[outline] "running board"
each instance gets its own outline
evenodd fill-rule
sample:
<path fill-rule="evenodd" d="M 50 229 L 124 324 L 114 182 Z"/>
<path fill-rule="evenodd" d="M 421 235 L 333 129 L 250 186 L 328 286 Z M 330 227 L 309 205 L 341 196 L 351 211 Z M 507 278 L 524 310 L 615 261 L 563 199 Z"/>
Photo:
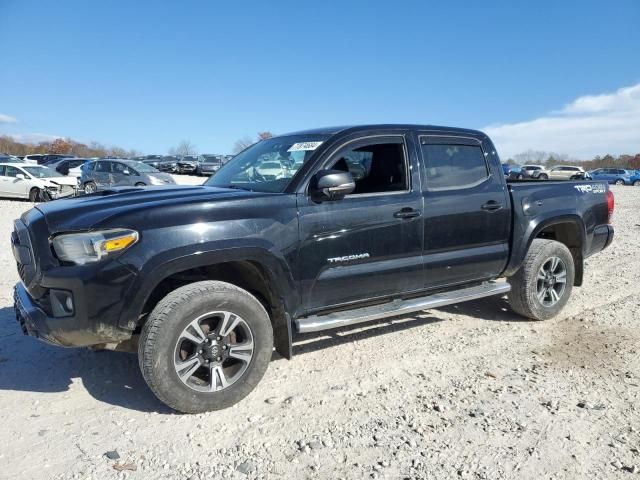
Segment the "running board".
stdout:
<path fill-rule="evenodd" d="M 396 300 L 386 303 L 349 310 L 340 311 L 324 315 L 318 315 L 296 319 L 295 323 L 299 333 L 306 333 L 341 327 L 393 316 L 397 316 L 410 313 L 444 306 L 491 296 L 505 294 L 510 291 L 510 284 L 506 282 L 502 283 L 488 282 L 481 285 L 434 294 L 427 296 L 405 300 Z"/>

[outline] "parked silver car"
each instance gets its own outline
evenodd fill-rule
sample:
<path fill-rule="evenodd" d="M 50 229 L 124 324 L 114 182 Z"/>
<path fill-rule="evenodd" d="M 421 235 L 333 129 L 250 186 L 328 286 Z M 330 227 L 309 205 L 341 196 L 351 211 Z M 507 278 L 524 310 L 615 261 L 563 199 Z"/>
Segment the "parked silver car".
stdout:
<path fill-rule="evenodd" d="M 103 159 L 85 163 L 81 168 L 81 175 L 80 182 L 87 194 L 93 193 L 99 190 L 103 190 L 114 187 L 131 186 L 164 185 L 175 184 L 173 177 L 170 174 L 161 172 L 154 168 L 144 163 L 125 159 Z"/>

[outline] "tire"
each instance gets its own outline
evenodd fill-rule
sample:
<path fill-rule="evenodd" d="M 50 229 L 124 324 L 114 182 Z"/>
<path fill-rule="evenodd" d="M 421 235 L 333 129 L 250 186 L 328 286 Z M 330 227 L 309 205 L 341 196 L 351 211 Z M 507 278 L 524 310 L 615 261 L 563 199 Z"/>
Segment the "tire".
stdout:
<path fill-rule="evenodd" d="M 541 180 L 548 180 L 548 175 L 544 174 L 540 174 L 538 178 Z"/>
<path fill-rule="evenodd" d="M 545 320 L 555 317 L 566 304 L 570 297 L 575 275 L 575 269 L 572 255 L 568 248 L 563 244 L 554 240 L 534 239 L 521 267 L 514 276 L 508 278 L 511 288 L 508 299 L 512 309 L 522 316 L 536 320 Z M 550 269 L 553 265 L 553 258 L 559 259 L 561 265 L 555 269 L 553 274 L 543 280 L 539 276 L 545 268 Z M 556 301 L 548 288 L 553 288 L 558 297 Z M 562 268 L 564 272 L 564 288 L 561 287 L 562 282 L 558 281 L 562 276 Z M 547 293 L 540 296 L 540 291 L 544 289 Z"/>
<path fill-rule="evenodd" d="M 139 182 L 135 183 L 135 186 L 138 187 L 142 187 L 146 186 L 146 184 L 142 182 Z"/>
<path fill-rule="evenodd" d="M 240 401 L 252 391 L 265 374 L 272 354 L 273 344 L 273 333 L 269 316 L 261 303 L 248 292 L 232 284 L 216 281 L 203 281 L 181 287 L 164 297 L 152 311 L 142 330 L 138 348 L 139 362 L 143 377 L 154 394 L 164 403 L 175 410 L 186 413 L 199 413 L 226 408 Z M 219 329 L 225 329 L 225 319 L 228 330 L 226 336 Z M 219 375 L 214 374 L 222 371 L 226 386 Z M 200 332 L 193 328 L 194 323 L 199 325 Z M 247 357 L 248 348 L 253 348 L 251 354 Z M 203 336 L 208 339 L 200 343 Z M 215 383 L 215 391 L 210 387 Z"/>
<path fill-rule="evenodd" d="M 28 198 L 30 202 L 35 203 L 41 201 L 41 193 L 39 189 L 35 187 L 30 190 Z"/>
<path fill-rule="evenodd" d="M 85 183 L 84 188 L 86 194 L 93 194 L 93 193 L 97 192 L 97 185 L 92 181 L 90 181 Z"/>
<path fill-rule="evenodd" d="M 619 179 L 615 181 L 615 185 L 624 185 L 624 181 L 621 179 Z"/>
<path fill-rule="evenodd" d="M 637 187 L 640 186 L 640 180 L 636 180 L 633 182 L 633 186 Z"/>

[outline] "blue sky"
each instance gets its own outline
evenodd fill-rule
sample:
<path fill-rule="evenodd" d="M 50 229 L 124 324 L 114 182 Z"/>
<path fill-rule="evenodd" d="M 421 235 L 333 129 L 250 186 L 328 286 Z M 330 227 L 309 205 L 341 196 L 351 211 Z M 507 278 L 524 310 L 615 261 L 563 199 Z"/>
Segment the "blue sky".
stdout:
<path fill-rule="evenodd" d="M 528 148 L 556 150 L 582 158 L 597 153 L 620 153 L 640 146 L 640 4 L 637 0 L 581 1 L 408 2 L 336 1 L 311 2 L 115 1 L 58 1 L 0 0 L 0 56 L 4 70 L 0 80 L 0 133 L 35 139 L 34 134 L 70 137 L 82 141 L 94 140 L 150 153 L 163 153 L 183 139 L 191 140 L 201 152 L 229 152 L 237 139 L 264 130 L 280 133 L 310 127 L 352 123 L 407 122 L 488 128 L 509 155 Z M 622 103 L 623 116 L 615 109 L 615 121 L 591 105 L 605 94 L 606 111 Z M 575 124 L 579 126 L 586 115 L 589 134 L 565 130 L 567 122 Z M 634 131 L 621 134 L 610 125 L 628 127 L 628 118 Z M 540 119 L 547 124 L 537 138 L 535 127 Z M 587 103 L 587 111 L 573 108 Z"/>

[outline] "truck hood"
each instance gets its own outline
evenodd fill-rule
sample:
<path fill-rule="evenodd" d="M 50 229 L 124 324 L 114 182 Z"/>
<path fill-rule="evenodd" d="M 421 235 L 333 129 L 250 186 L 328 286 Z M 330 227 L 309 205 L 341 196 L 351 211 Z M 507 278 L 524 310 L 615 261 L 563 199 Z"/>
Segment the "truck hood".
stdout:
<path fill-rule="evenodd" d="M 200 186 L 167 186 L 159 187 L 125 187 L 109 189 L 89 195 L 40 204 L 36 208 L 44 215 L 51 234 L 75 231 L 83 231 L 103 227 L 122 219 L 123 223 L 118 226 L 135 228 L 136 220 L 148 220 L 150 216 L 161 216 L 178 225 L 182 218 L 198 211 L 209 211 L 223 202 L 251 199 L 274 194 Z"/>

